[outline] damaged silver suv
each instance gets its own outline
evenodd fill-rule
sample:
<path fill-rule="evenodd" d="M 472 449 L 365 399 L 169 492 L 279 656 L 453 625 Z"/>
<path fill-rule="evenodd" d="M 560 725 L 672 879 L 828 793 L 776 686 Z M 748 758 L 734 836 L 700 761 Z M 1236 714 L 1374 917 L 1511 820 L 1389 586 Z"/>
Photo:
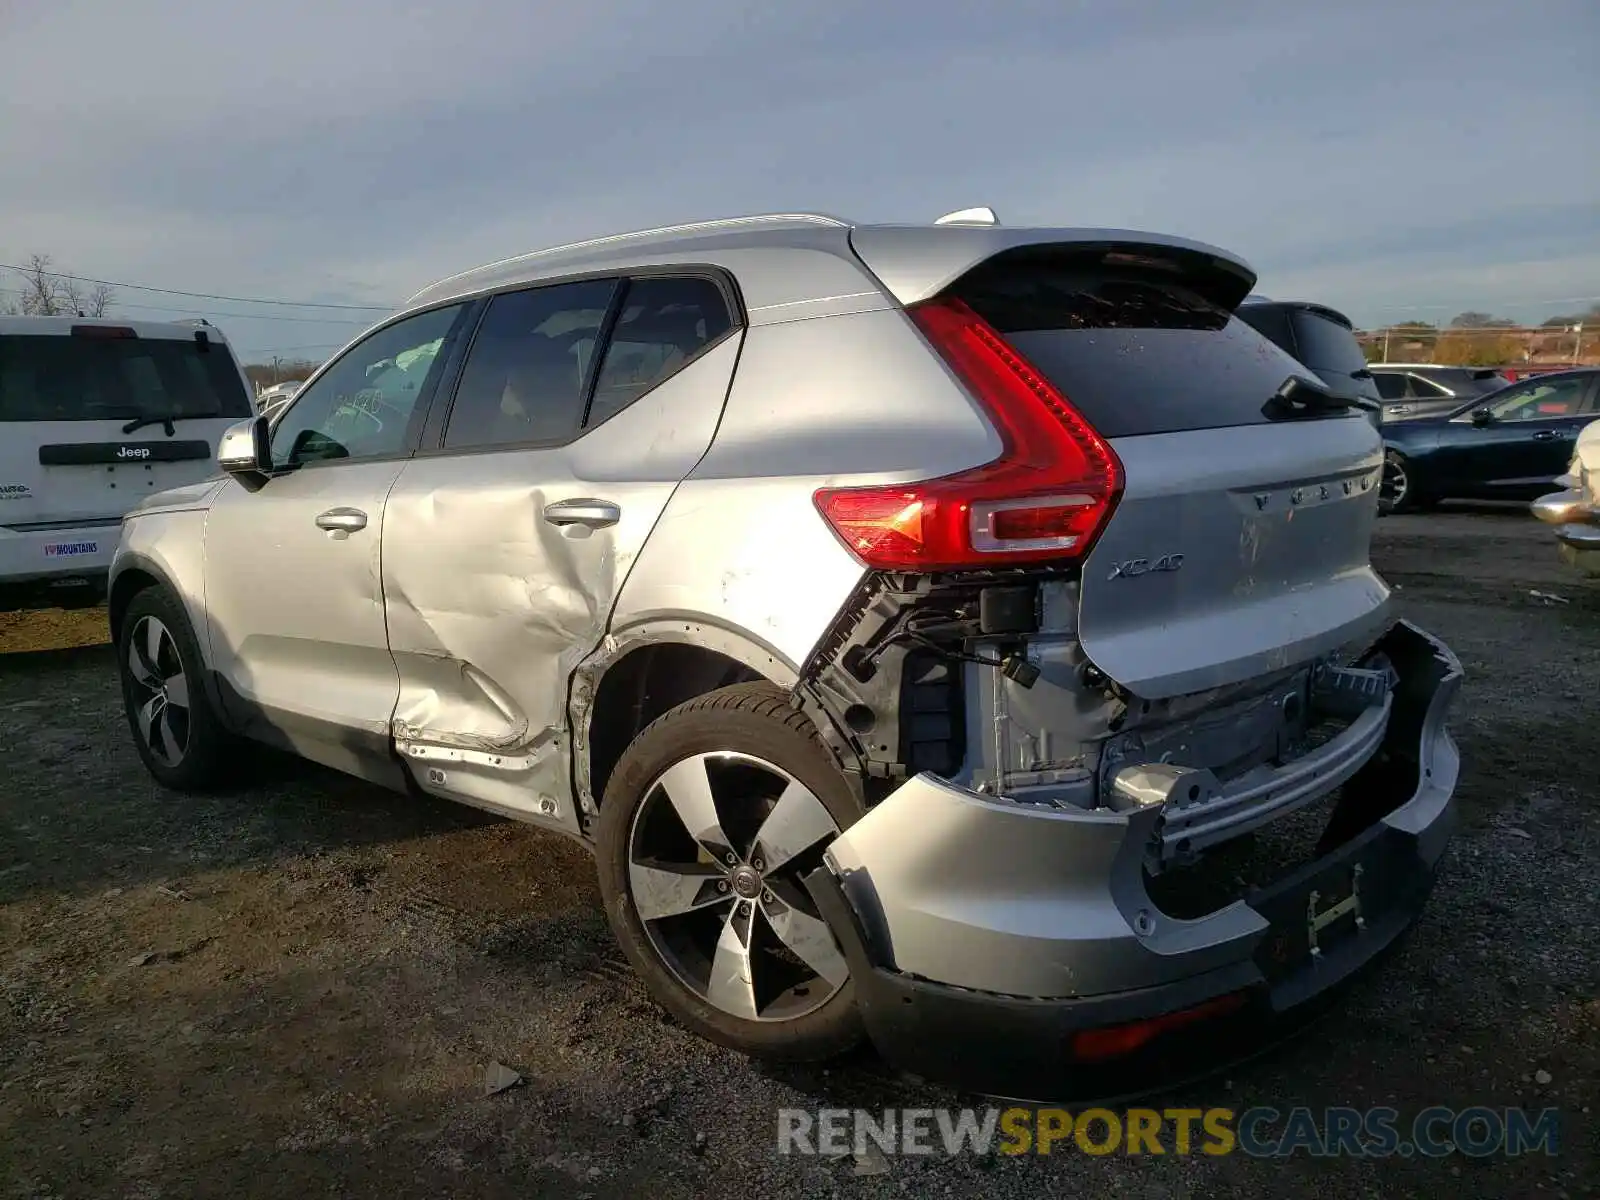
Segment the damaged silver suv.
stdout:
<path fill-rule="evenodd" d="M 1449 832 L 1458 757 L 1444 720 L 1462 674 L 1446 647 L 1389 612 L 1389 590 L 1368 563 L 1383 448 L 1369 420 L 1234 314 L 1256 279 L 1244 262 L 1208 245 L 1137 232 L 1002 227 L 980 209 L 927 225 L 871 226 L 811 215 L 740 218 L 612 237 L 502 261 L 434 284 L 331 360 L 276 414 L 238 424 L 221 441 L 221 477 L 149 498 L 126 520 L 109 601 L 129 725 L 150 773 L 175 789 L 217 786 L 252 738 L 390 787 L 467 803 L 566 833 L 592 848 L 615 936 L 662 1006 L 708 1039 L 763 1057 L 816 1060 L 869 1038 L 890 1061 L 980 1090 L 1020 1096 L 1076 1074 L 1176 1069 L 1295 1015 L 1395 941 L 1423 905 Z"/>

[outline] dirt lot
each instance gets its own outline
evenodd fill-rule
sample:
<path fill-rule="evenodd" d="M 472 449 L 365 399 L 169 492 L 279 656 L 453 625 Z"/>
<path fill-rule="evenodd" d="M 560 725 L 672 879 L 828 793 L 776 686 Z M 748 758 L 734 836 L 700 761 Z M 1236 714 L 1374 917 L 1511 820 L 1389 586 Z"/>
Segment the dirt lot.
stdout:
<path fill-rule="evenodd" d="M 1558 1106 L 1566 1113 L 1558 1158 L 1267 1162 L 1227 1157 L 898 1160 L 882 1175 L 858 1175 L 856 1163 L 778 1157 L 773 1151 L 779 1106 L 935 1106 L 959 1101 L 931 1085 L 891 1077 L 870 1058 L 826 1071 L 766 1072 L 673 1028 L 646 999 L 613 952 L 584 855 L 552 837 L 449 806 L 413 803 L 313 769 L 271 765 L 249 791 L 201 801 L 163 793 L 149 782 L 127 742 L 109 658 L 93 616 L 0 623 L 0 702 L 8 776 L 0 796 L 0 1193 L 24 1196 L 376 1195 L 380 1196 L 1019 1195 L 1115 1192 L 1120 1195 L 1594 1195 L 1600 1094 L 1600 787 L 1600 590 L 1561 569 L 1541 529 L 1523 515 L 1457 512 L 1384 521 L 1375 555 L 1407 614 L 1450 640 L 1469 672 L 1455 727 L 1463 755 L 1463 827 L 1426 919 L 1404 951 L 1301 1043 L 1165 1102 L 1204 1106 Z M 517 1068 L 527 1084 L 486 1099 L 482 1071 L 494 1059 Z M 1547 605 L 1529 592 L 1555 592 L 1571 602 Z"/>

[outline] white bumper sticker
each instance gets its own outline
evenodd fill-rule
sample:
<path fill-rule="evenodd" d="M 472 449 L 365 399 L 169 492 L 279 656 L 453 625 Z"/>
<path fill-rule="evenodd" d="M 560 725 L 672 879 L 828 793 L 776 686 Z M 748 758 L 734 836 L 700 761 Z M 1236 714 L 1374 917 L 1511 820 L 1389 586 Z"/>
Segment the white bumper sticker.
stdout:
<path fill-rule="evenodd" d="M 98 553 L 100 548 L 98 541 L 78 541 L 70 542 L 46 543 L 43 549 L 44 557 L 49 558 L 74 557 Z"/>

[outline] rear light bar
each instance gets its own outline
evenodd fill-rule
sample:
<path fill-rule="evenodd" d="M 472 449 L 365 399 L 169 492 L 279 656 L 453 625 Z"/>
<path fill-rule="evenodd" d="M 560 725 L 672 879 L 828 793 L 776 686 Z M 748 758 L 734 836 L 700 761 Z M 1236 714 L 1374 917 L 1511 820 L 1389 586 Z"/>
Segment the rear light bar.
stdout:
<path fill-rule="evenodd" d="M 1073 1035 L 1070 1048 L 1072 1056 L 1079 1061 L 1094 1062 L 1123 1056 L 1137 1051 L 1158 1036 L 1172 1030 L 1237 1011 L 1246 1003 L 1246 992 L 1236 992 L 1222 995 L 1191 1008 L 1136 1022 L 1081 1031 Z"/>
<path fill-rule="evenodd" d="M 78 337 L 100 339 L 136 339 L 138 335 L 132 327 L 123 327 L 92 325 L 73 325 L 70 330 L 71 336 Z"/>
<path fill-rule="evenodd" d="M 1106 524 L 1122 488 L 1122 468 L 1111 448 L 1058 389 L 970 307 L 956 298 L 940 298 L 907 308 L 908 315 L 985 410 L 1004 444 L 1000 457 L 982 466 L 943 478 L 905 484 L 819 490 L 814 497 L 819 511 L 858 559 L 873 569 L 900 571 L 977 569 L 1082 559 Z"/>

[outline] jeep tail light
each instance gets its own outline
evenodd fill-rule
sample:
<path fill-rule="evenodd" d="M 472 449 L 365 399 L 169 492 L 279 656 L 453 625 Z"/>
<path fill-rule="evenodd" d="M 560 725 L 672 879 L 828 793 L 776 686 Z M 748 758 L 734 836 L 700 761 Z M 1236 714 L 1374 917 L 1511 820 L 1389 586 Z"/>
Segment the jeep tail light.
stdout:
<path fill-rule="evenodd" d="M 98 339 L 137 339 L 137 331 L 130 327 L 126 327 L 95 325 L 73 325 L 70 330 L 71 336 L 83 338 Z"/>
<path fill-rule="evenodd" d="M 905 484 L 819 490 L 814 499 L 824 518 L 863 564 L 879 570 L 920 571 L 1000 567 L 1082 558 L 1106 523 L 1122 487 L 1122 470 L 1112 449 L 1054 385 L 963 301 L 939 298 L 907 308 L 908 315 L 985 410 L 1004 444 L 1000 456 L 983 466 L 940 478 Z"/>

